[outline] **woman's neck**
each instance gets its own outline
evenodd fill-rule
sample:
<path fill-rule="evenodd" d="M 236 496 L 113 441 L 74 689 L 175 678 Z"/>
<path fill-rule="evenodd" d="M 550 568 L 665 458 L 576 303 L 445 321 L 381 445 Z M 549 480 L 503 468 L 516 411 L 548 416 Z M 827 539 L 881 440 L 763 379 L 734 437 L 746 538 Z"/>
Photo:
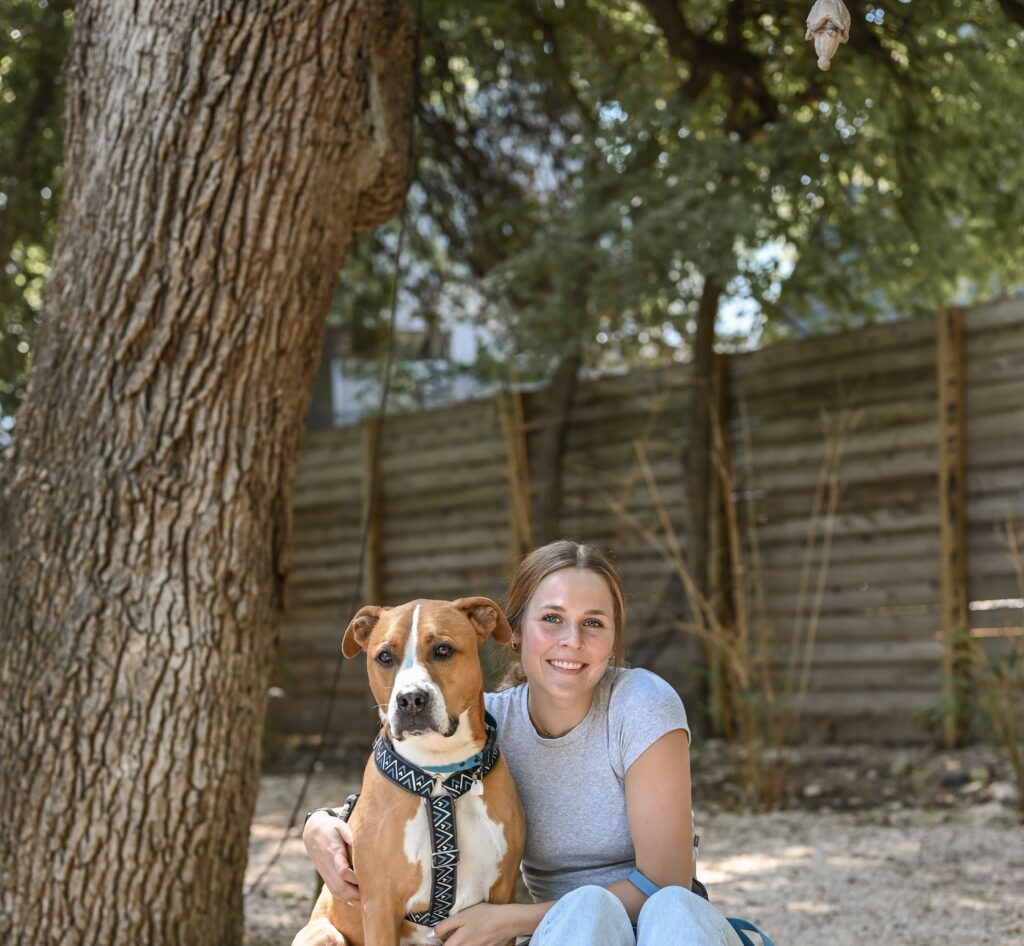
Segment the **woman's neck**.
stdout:
<path fill-rule="evenodd" d="M 555 701 L 542 692 L 533 690 L 527 685 L 527 709 L 534 727 L 543 738 L 555 738 L 565 735 L 582 722 L 588 714 L 596 691 L 592 690 L 583 698 L 570 702 Z"/>

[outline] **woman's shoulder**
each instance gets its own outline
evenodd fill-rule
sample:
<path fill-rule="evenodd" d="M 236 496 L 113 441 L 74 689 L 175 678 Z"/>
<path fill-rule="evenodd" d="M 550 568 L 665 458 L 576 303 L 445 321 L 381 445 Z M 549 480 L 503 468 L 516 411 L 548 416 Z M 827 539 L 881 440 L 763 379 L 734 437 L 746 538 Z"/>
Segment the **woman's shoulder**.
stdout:
<path fill-rule="evenodd" d="M 678 700 L 678 695 L 668 682 L 653 672 L 643 668 L 620 668 L 610 668 L 608 677 L 611 697 L 612 701 L 622 701 L 645 700 L 650 698 L 663 699 L 673 697 Z"/>
<path fill-rule="evenodd" d="M 614 668 L 609 674 L 608 714 L 613 719 L 625 719 L 635 720 L 639 718 L 673 716 L 681 715 L 685 720 L 685 711 L 680 697 L 674 688 L 664 679 L 651 671 L 641 668 Z"/>
<path fill-rule="evenodd" d="M 610 733 L 617 741 L 621 757 L 616 770 L 621 776 L 642 752 L 667 732 L 676 729 L 689 730 L 685 709 L 678 693 L 668 682 L 653 672 L 639 668 L 621 669 L 612 682 L 607 714 Z"/>
<path fill-rule="evenodd" d="M 493 692 L 485 692 L 484 697 L 486 710 L 500 722 L 517 704 L 519 697 L 519 691 L 525 685 L 521 684 Z"/>

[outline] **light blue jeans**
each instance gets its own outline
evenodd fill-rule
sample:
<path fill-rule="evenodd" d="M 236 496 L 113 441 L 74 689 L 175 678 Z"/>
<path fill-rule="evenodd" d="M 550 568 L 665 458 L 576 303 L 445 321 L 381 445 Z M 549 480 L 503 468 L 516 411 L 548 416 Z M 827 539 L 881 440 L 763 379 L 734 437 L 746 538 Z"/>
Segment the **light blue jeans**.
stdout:
<path fill-rule="evenodd" d="M 724 916 L 705 899 L 680 886 L 664 887 L 648 899 L 641 910 L 635 932 L 622 902 L 613 894 L 600 886 L 583 886 L 564 896 L 547 912 L 530 941 L 530 946 L 739 946 L 740 940 Z"/>

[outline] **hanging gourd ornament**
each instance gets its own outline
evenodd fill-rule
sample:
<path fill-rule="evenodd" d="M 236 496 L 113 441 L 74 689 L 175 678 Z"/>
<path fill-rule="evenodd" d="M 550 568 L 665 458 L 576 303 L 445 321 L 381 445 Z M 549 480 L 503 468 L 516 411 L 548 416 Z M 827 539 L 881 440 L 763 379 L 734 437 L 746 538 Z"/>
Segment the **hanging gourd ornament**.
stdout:
<path fill-rule="evenodd" d="M 851 15 L 842 0 L 816 0 L 806 21 L 807 29 L 804 40 L 813 40 L 818 59 L 817 64 L 822 71 L 829 70 L 832 59 L 841 43 L 848 43 L 851 21 Z"/>

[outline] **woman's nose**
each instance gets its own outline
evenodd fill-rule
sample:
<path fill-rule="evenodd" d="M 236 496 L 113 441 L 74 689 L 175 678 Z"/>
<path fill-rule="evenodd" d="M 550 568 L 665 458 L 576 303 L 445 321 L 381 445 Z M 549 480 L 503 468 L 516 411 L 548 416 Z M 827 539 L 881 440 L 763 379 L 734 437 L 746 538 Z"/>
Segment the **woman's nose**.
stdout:
<path fill-rule="evenodd" d="M 565 631 L 562 642 L 567 645 L 578 649 L 582 644 L 582 632 L 580 627 L 574 622 L 566 622 L 565 626 Z"/>

